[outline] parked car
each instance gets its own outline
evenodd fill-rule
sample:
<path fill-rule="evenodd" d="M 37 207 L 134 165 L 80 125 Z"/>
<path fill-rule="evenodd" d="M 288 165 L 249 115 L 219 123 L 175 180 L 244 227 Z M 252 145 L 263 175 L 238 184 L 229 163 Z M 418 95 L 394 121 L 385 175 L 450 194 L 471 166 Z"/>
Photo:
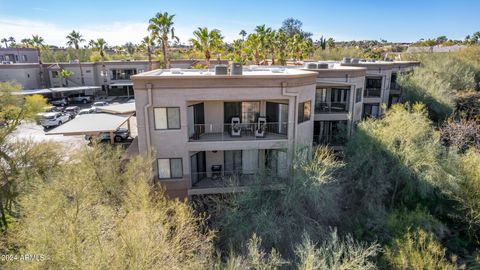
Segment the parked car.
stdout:
<path fill-rule="evenodd" d="M 69 104 L 68 103 L 68 102 L 66 98 L 64 98 L 60 99 L 50 100 L 49 103 L 56 106 L 60 106 L 64 107 Z"/>
<path fill-rule="evenodd" d="M 51 127 L 58 126 L 70 120 L 70 116 L 68 114 L 59 112 L 51 112 L 43 115 L 43 117 L 41 121 L 41 124 L 44 128 L 48 128 L 47 129 Z"/>
<path fill-rule="evenodd" d="M 126 140 L 130 137 L 130 131 L 126 128 L 118 128 L 114 133 L 114 141 L 117 142 L 122 142 Z M 101 133 L 95 138 L 100 142 L 109 142 L 110 140 L 110 134 L 107 132 L 103 132 L 105 133 Z M 85 139 L 91 141 L 93 140 L 93 137 L 89 135 L 87 135 L 86 134 Z"/>
<path fill-rule="evenodd" d="M 94 100 L 93 96 L 89 95 L 79 94 L 74 94 L 69 96 L 70 101 L 74 103 L 82 103 L 84 104 L 92 102 Z"/>
<path fill-rule="evenodd" d="M 43 112 L 37 113 L 35 118 L 36 122 L 36 123 L 40 125 L 44 115 L 47 113 L 52 112 L 59 112 L 61 111 L 60 108 L 53 106 L 47 106 L 43 108 Z"/>
<path fill-rule="evenodd" d="M 86 108 L 88 109 L 83 109 L 78 112 L 77 116 L 84 115 L 84 114 L 88 114 L 95 113 L 95 109 L 93 108 Z"/>
<path fill-rule="evenodd" d="M 66 108 L 65 107 L 65 112 L 69 114 L 70 115 L 70 119 L 76 118 L 75 117 L 79 112 L 80 108 L 77 106 L 70 106 Z"/>
<path fill-rule="evenodd" d="M 95 109 L 96 112 L 98 112 L 98 107 L 100 107 L 108 105 L 109 103 L 105 101 L 97 101 L 99 102 L 95 102 L 92 104 L 92 108 Z"/>

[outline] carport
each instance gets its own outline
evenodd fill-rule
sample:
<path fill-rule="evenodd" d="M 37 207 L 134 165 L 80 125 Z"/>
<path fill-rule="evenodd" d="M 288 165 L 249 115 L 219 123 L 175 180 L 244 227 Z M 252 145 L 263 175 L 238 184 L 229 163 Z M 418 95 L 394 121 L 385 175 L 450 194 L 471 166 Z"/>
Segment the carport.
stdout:
<path fill-rule="evenodd" d="M 114 104 L 105 106 L 97 107 L 98 111 L 108 113 L 119 115 L 131 115 L 135 113 L 136 111 L 135 103 L 124 103 L 122 104 Z"/>
<path fill-rule="evenodd" d="M 130 131 L 130 124 L 128 121 L 130 116 L 124 116 L 101 113 L 99 114 L 88 114 L 79 116 L 68 122 L 50 131 L 46 132 L 46 135 L 61 135 L 68 136 L 85 135 L 89 135 L 95 138 L 97 136 L 101 133 L 110 133 L 110 141 L 112 145 L 114 142 L 114 132 L 124 124 L 128 122 L 128 128 Z"/>

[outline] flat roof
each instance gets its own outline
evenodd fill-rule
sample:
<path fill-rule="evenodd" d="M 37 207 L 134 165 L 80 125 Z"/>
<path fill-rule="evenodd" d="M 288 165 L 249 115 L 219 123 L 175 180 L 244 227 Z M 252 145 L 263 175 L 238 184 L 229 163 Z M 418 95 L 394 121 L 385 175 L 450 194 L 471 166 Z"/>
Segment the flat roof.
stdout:
<path fill-rule="evenodd" d="M 122 104 L 114 104 L 105 106 L 97 107 L 97 109 L 103 112 L 115 114 L 132 114 L 136 112 L 136 110 L 135 103 L 124 103 Z"/>
<path fill-rule="evenodd" d="M 52 88 L 36 89 L 32 89 L 24 90 L 17 92 L 13 92 L 13 94 L 18 95 L 24 95 L 45 94 L 53 93 L 66 92 L 81 91 L 88 90 L 98 90 L 102 88 L 99 86 L 79 86 L 77 87 L 60 87 Z"/>
<path fill-rule="evenodd" d="M 176 77 L 189 78 L 197 78 L 201 77 L 216 78 L 226 78 L 233 77 L 231 78 L 246 77 L 272 77 L 293 76 L 312 75 L 312 72 L 304 70 L 297 69 L 284 67 L 271 67 L 252 66 L 248 67 L 243 67 L 242 75 L 215 75 L 215 69 L 159 69 L 139 74 L 132 76 L 132 78 L 142 78 L 163 77 L 172 78 Z"/>
<path fill-rule="evenodd" d="M 67 122 L 60 126 L 53 129 L 53 130 L 46 132 L 46 135 L 58 135 L 71 136 L 76 135 L 97 134 L 103 132 L 114 132 L 119 128 L 130 118 L 126 116 L 121 116 L 103 113 L 98 114 L 87 114 L 78 116 L 72 120 Z"/>

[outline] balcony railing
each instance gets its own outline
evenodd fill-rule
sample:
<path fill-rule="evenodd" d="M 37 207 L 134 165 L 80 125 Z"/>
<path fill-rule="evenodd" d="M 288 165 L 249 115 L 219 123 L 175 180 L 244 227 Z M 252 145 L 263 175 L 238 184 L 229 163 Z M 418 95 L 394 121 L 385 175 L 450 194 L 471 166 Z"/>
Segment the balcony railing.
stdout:
<path fill-rule="evenodd" d="M 192 181 L 197 181 L 193 184 L 193 188 L 212 188 L 233 187 L 237 187 L 259 185 L 264 185 L 281 184 L 282 179 L 285 179 L 280 174 L 276 173 L 272 173 L 267 170 L 259 171 L 261 170 L 237 170 L 233 171 L 207 172 L 199 172 L 191 174 Z"/>
<path fill-rule="evenodd" d="M 239 141 L 262 140 L 278 140 L 287 139 L 288 122 L 268 122 L 268 123 L 259 125 L 258 123 L 254 123 L 226 124 L 197 124 L 193 126 L 193 130 L 189 129 L 189 141 Z"/>
<path fill-rule="evenodd" d="M 381 97 L 381 88 L 366 88 L 364 92 L 364 97 Z"/>
<path fill-rule="evenodd" d="M 332 103 L 324 102 L 317 102 L 315 106 L 315 113 L 338 113 L 347 112 L 349 111 L 347 102 L 330 102 Z"/>

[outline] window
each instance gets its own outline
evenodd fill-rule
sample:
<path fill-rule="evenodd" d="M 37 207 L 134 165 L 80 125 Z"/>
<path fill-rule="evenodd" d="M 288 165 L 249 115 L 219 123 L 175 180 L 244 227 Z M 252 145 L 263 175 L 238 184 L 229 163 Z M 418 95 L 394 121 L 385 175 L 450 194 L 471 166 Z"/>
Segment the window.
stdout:
<path fill-rule="evenodd" d="M 311 120 L 310 119 L 311 111 L 311 103 L 310 101 L 306 101 L 306 102 L 299 103 L 298 112 L 298 123 L 300 123 Z"/>
<path fill-rule="evenodd" d="M 378 118 L 379 116 L 379 112 L 380 106 L 378 103 L 374 103 L 372 104 L 364 104 L 363 111 L 363 118 Z"/>
<path fill-rule="evenodd" d="M 366 78 L 366 88 L 364 92 L 364 96 L 367 97 L 379 97 L 381 96 L 382 78 L 380 77 L 376 77 L 372 78 Z"/>
<path fill-rule="evenodd" d="M 59 78 L 59 72 L 57 71 L 51 71 L 52 77 L 53 78 Z"/>
<path fill-rule="evenodd" d="M 343 120 L 344 121 L 314 121 L 314 144 L 331 145 L 344 145 L 346 141 L 347 137 L 347 121 Z"/>
<path fill-rule="evenodd" d="M 112 69 L 111 72 L 111 80 L 130 80 L 130 76 L 137 74 L 136 69 Z"/>
<path fill-rule="evenodd" d="M 91 70 L 86 70 L 86 73 L 91 73 Z"/>
<path fill-rule="evenodd" d="M 363 88 L 357 88 L 356 96 L 355 101 L 357 103 L 362 101 L 362 97 L 363 93 L 361 92 L 363 92 Z"/>
<path fill-rule="evenodd" d="M 180 158 L 168 158 L 164 159 L 159 159 L 157 160 L 158 172 L 158 178 L 161 179 L 167 179 L 182 178 L 183 176 L 183 166 L 182 159 Z"/>
<path fill-rule="evenodd" d="M 22 61 L 25 62 L 27 62 L 27 55 L 23 55 L 22 57 Z"/>
<path fill-rule="evenodd" d="M 180 108 L 178 107 L 164 107 L 162 108 L 154 108 L 154 116 L 155 128 L 156 130 L 175 129 L 180 129 Z"/>
<path fill-rule="evenodd" d="M 348 112 L 349 108 L 350 88 L 316 88 L 316 95 L 315 112 L 318 113 L 343 112 Z"/>
<path fill-rule="evenodd" d="M 391 76 L 390 84 L 390 88 L 393 90 L 399 90 L 399 85 L 397 83 L 397 73 L 392 73 Z"/>
<path fill-rule="evenodd" d="M 144 71 L 144 69 L 138 69 L 138 73 L 137 71 L 138 75 L 139 73 L 143 73 Z"/>

